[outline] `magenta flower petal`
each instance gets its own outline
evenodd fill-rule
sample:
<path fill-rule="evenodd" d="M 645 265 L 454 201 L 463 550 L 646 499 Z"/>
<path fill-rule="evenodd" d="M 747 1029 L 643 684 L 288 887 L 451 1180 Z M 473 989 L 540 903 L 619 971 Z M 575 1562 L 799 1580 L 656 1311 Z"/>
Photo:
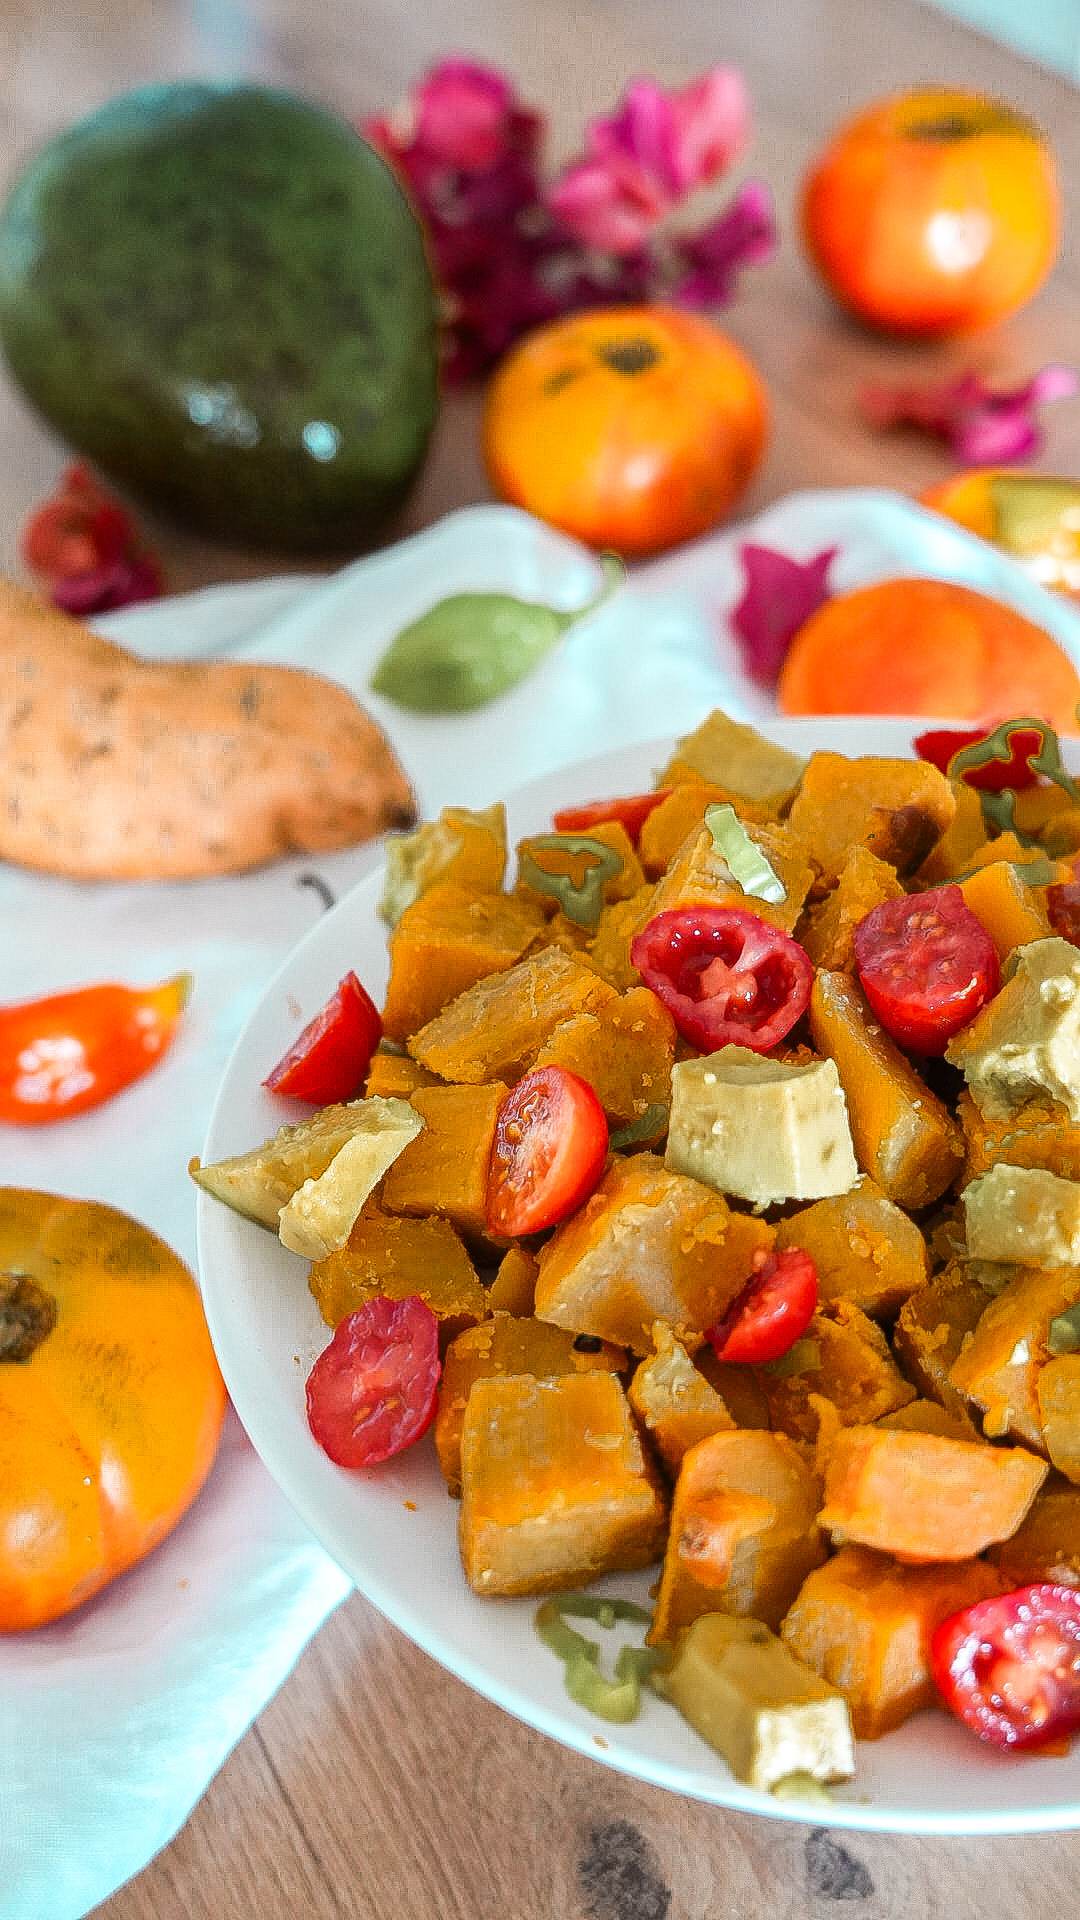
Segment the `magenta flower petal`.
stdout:
<path fill-rule="evenodd" d="M 819 606 L 832 596 L 826 577 L 839 549 L 829 547 L 806 562 L 798 561 L 763 545 L 744 543 L 737 549 L 745 580 L 744 592 L 729 619 L 736 636 L 741 663 L 748 676 L 761 685 L 775 684 L 793 635 Z"/>
<path fill-rule="evenodd" d="M 674 137 L 671 172 L 676 193 L 683 195 L 716 179 L 733 164 L 748 144 L 751 122 L 749 102 L 744 81 L 735 69 L 716 66 L 670 98 Z"/>
<path fill-rule="evenodd" d="M 429 72 L 411 94 L 412 143 L 441 164 L 468 173 L 481 172 L 494 165 L 504 151 L 508 119 L 514 103 L 513 87 L 500 71 L 466 60 L 448 59 Z"/>
<path fill-rule="evenodd" d="M 698 234 L 679 236 L 673 247 L 684 273 L 673 289 L 672 298 L 683 305 L 699 308 L 727 305 L 734 296 L 736 273 L 744 266 L 770 258 L 778 242 L 771 192 L 764 182 L 752 179 L 741 187 L 728 209 Z"/>
<path fill-rule="evenodd" d="M 677 177 L 676 122 L 672 101 L 651 78 L 632 81 L 612 116 L 595 118 L 587 128 L 586 157 L 627 173 L 641 173 L 651 185 L 651 190 L 666 202 L 679 190 Z"/>
<path fill-rule="evenodd" d="M 585 246 L 618 255 L 636 253 L 645 245 L 666 208 L 650 191 L 649 176 L 597 160 L 587 160 L 567 169 L 547 194 L 547 205 L 561 224 Z"/>
<path fill-rule="evenodd" d="M 49 584 L 49 597 L 54 605 L 76 617 L 85 617 L 160 597 L 164 589 L 160 569 L 152 556 L 145 554 L 116 560 L 83 574 L 53 580 Z"/>
<path fill-rule="evenodd" d="M 916 426 L 944 440 L 958 460 L 969 466 L 1016 464 L 1029 458 L 1042 447 L 1042 435 L 1035 411 L 1038 406 L 1052 400 L 1071 397 L 1080 389 L 1080 377 L 1073 368 L 1051 363 L 1018 388 L 1005 391 L 992 390 L 976 374 L 966 374 L 950 382 L 921 386 L 870 385 L 860 396 L 860 410 L 871 425 L 883 430 L 898 426 Z"/>

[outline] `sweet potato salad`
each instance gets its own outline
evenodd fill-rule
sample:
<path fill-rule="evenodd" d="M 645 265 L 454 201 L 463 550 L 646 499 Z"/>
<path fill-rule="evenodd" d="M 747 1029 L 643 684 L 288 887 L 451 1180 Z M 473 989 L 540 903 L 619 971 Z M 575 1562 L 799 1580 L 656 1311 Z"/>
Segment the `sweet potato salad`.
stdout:
<path fill-rule="evenodd" d="M 973 736 L 927 737 L 912 758 L 798 756 L 718 712 L 677 746 L 648 793 L 583 799 L 511 849 L 503 809 L 455 810 L 390 841 L 383 904 L 391 955 L 385 1002 L 376 1009 L 352 975 L 288 1055 L 284 1090 L 304 1096 L 306 1050 L 319 1064 L 312 1114 L 249 1152 L 191 1173 L 310 1262 L 310 1288 L 332 1335 L 307 1384 L 311 1430 L 334 1460 L 366 1472 L 430 1428 L 458 1517 L 463 1575 L 478 1595 L 543 1595 L 543 1629 L 590 1704 L 601 1687 L 587 1639 L 565 1624 L 597 1577 L 656 1566 L 647 1641 L 658 1687 L 753 1786 L 850 1775 L 853 1738 L 877 1739 L 920 1709 L 945 1703 L 985 1739 L 1013 1750 L 1060 1740 L 1080 1724 L 1080 944 L 1080 799 L 1051 730 L 1026 717 Z"/>

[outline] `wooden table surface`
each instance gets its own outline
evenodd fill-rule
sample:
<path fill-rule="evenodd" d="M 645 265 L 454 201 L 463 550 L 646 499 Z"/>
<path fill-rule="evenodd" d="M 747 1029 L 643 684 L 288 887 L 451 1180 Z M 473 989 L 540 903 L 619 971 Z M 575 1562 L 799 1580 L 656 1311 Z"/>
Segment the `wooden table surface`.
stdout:
<path fill-rule="evenodd" d="M 684 1801 L 580 1758 L 514 1721 L 449 1677 L 355 1595 L 332 1618 L 226 1764 L 173 1844 L 96 1912 L 106 1920 L 424 1920 L 770 1920 L 828 1914 L 839 1900 L 864 1920 L 948 1914 L 951 1920 L 1032 1920 L 1073 1911 L 1080 1836 L 946 1840 L 867 1835 L 833 1838 L 817 1827 L 755 1819 Z M 650 72 L 670 85 L 721 59 L 744 69 L 756 108 L 756 134 L 748 168 L 772 182 L 784 239 L 775 261 L 747 273 L 725 323 L 763 369 L 775 406 L 771 451 L 744 506 L 750 512 L 793 488 L 858 482 L 916 490 L 949 471 L 948 455 L 928 441 L 872 435 L 856 418 L 853 399 L 863 380 L 971 366 L 1006 383 L 1051 360 L 1080 364 L 1080 252 L 1069 234 L 1060 267 L 1033 307 L 1007 326 L 954 350 L 903 349 L 863 336 L 830 308 L 799 258 L 792 212 L 800 171 L 829 126 L 867 97 L 927 78 L 981 86 L 1030 112 L 1051 132 L 1061 159 L 1067 205 L 1080 206 L 1080 97 L 1067 83 L 910 0 L 505 0 L 173 0 L 1 0 L 0 22 L 0 187 L 45 138 L 116 93 L 151 79 L 184 76 L 258 77 L 308 93 L 354 119 L 393 103 L 432 61 L 454 51 L 499 62 L 550 116 L 553 158 L 570 153 L 589 113 L 609 107 L 629 77 Z M 18 573 L 17 533 L 30 507 L 50 489 L 67 456 L 0 374 L 0 571 Z M 425 472 L 394 534 L 487 496 L 477 450 L 475 397 L 447 404 Z M 175 589 L 278 572 L 298 563 L 222 549 L 145 520 Z M 1080 404 L 1061 404 L 1048 412 L 1044 471 L 1080 472 Z"/>

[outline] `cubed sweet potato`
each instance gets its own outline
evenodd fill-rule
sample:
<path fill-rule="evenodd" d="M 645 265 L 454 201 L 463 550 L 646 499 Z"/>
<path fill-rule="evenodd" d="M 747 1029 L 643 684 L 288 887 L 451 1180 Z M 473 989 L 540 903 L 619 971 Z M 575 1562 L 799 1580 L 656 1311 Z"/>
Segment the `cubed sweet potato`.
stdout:
<path fill-rule="evenodd" d="M 400 917 L 389 939 L 390 966 L 383 1017 L 384 1032 L 392 1039 L 403 1042 L 433 1019 L 441 1009 L 476 982 L 512 967 L 532 944 L 545 921 L 538 907 L 502 894 L 478 894 L 473 890 L 447 883 L 427 889 Z"/>
<path fill-rule="evenodd" d="M 1010 1434 L 1043 1451 L 1044 1445 L 1038 1386 L 1039 1375 L 1048 1357 L 1047 1343 L 1050 1321 L 1080 1300 L 1080 1267 L 1062 1267 L 1048 1270 L 1020 1269 L 1001 1292 L 988 1302 L 973 1331 L 965 1337 L 948 1373 L 951 1386 L 982 1411 L 983 1432 L 991 1439 Z"/>
<path fill-rule="evenodd" d="M 670 1644 L 696 1618 L 709 1610 L 753 1617 L 776 1629 L 810 1570 L 824 1559 L 826 1548 L 816 1523 L 819 1492 L 817 1479 L 795 1445 L 784 1436 L 757 1431 L 720 1432 L 693 1445 L 683 1458 L 672 1502 L 671 1526 L 649 1642 Z"/>
<path fill-rule="evenodd" d="M 416 1089 L 409 1102 L 425 1123 L 422 1131 L 406 1147 L 383 1178 L 379 1192 L 380 1205 L 390 1214 L 442 1216 L 466 1237 L 483 1238 L 487 1231 L 486 1202 L 489 1166 L 498 1110 L 508 1090 L 502 1081 L 480 1086 L 437 1086 Z"/>
<path fill-rule="evenodd" d="M 871 1317 L 892 1320 L 906 1299 L 927 1280 L 929 1270 L 926 1242 L 918 1226 L 867 1177 L 845 1194 L 828 1197 L 789 1214 L 777 1225 L 777 1248 L 802 1247 L 815 1262 L 820 1300 L 846 1299 Z"/>
<path fill-rule="evenodd" d="M 875 1739 L 898 1726 L 914 1712 L 934 1704 L 938 1698 L 930 1667 L 930 1640 L 938 1625 L 959 1609 L 1003 1590 L 1001 1575 L 979 1559 L 919 1567 L 899 1565 L 890 1555 L 850 1544 L 810 1572 L 782 1624 L 780 1635 L 796 1656 L 845 1694 L 857 1739 Z"/>
<path fill-rule="evenodd" d="M 954 818 L 957 800 L 948 779 L 927 761 L 868 756 L 851 759 L 829 751 L 812 754 L 788 816 L 788 826 L 810 847 L 825 876 L 836 878 L 853 844 L 862 844 L 905 876 L 921 866 Z"/>
<path fill-rule="evenodd" d="M 666 1469 L 674 1477 L 688 1448 L 713 1433 L 733 1430 L 736 1424 L 721 1396 L 698 1369 L 684 1346 L 661 1321 L 653 1328 L 654 1352 L 641 1361 L 631 1379 L 628 1391 L 631 1406 L 650 1437 Z"/>
<path fill-rule="evenodd" d="M 797 934 L 815 967 L 850 972 L 854 970 L 854 929 L 867 914 L 880 904 L 903 894 L 904 890 L 893 866 L 880 859 L 865 846 L 858 844 L 850 848 L 840 868 L 836 883 L 821 901 L 807 908 L 797 928 Z"/>
<path fill-rule="evenodd" d="M 577 1014 L 557 1027 L 536 1056 L 536 1066 L 555 1064 L 574 1073 L 593 1087 L 613 1131 L 639 1120 L 649 1107 L 669 1107 L 671 1070 L 676 1048 L 676 1029 L 670 1013 L 648 988 L 636 987 L 603 1005 L 597 1012 Z M 664 1120 L 658 1121 L 656 1136 L 664 1133 Z"/>
<path fill-rule="evenodd" d="M 1047 1465 L 1024 1448 L 988 1446 L 918 1433 L 865 1426 L 843 1428 L 832 1442 L 825 1470 L 825 1501 L 818 1520 L 837 1545 L 853 1542 L 891 1553 L 898 1560 L 917 1563 L 963 1561 L 974 1557 L 995 1541 L 1007 1539 L 1020 1524 L 1048 1471 Z"/>
<path fill-rule="evenodd" d="M 440 1342 L 444 1347 L 454 1336 L 485 1317 L 489 1309 L 486 1293 L 461 1239 L 447 1220 L 436 1218 L 414 1219 L 386 1214 L 372 1198 L 358 1216 L 345 1247 L 311 1266 L 309 1286 L 325 1321 L 335 1328 L 345 1316 L 380 1294 L 396 1300 L 419 1294 L 440 1320 Z"/>
<path fill-rule="evenodd" d="M 874 1421 L 915 1398 L 915 1389 L 900 1373 L 881 1328 L 846 1299 L 822 1303 L 810 1322 L 804 1338 L 780 1361 L 758 1371 L 767 1398 L 772 1427 L 798 1440 L 813 1442 L 818 1437 L 822 1400 L 833 1409 L 840 1426 L 860 1425 Z"/>
<path fill-rule="evenodd" d="M 478 1379 L 469 1393 L 461 1434 L 462 1501 L 458 1524 L 462 1561 L 469 1584 L 480 1594 L 531 1594 L 577 1586 L 601 1575 L 648 1566 L 662 1553 L 667 1527 L 666 1498 L 644 1451 L 624 1392 L 615 1374 L 600 1370 L 543 1379 L 530 1375 L 494 1375 Z"/>
<path fill-rule="evenodd" d="M 409 1039 L 409 1053 L 423 1065 L 450 1082 L 474 1085 L 499 1080 L 513 1084 L 530 1066 L 557 1026 L 578 1013 L 596 1011 L 612 1000 L 615 991 L 592 968 L 556 947 L 545 947 L 500 973 L 492 973 L 458 996 Z"/>
<path fill-rule="evenodd" d="M 1049 935 L 1051 929 L 1042 894 L 1027 884 L 1016 867 L 1007 861 L 999 860 L 977 866 L 959 882 L 965 903 L 990 935 L 1000 962 L 1006 961 L 1015 948 Z"/>
<path fill-rule="evenodd" d="M 893 1344 L 905 1373 L 922 1392 L 959 1420 L 967 1417 L 972 1402 L 954 1386 L 949 1375 L 966 1337 L 971 1335 L 987 1307 L 990 1297 L 970 1272 L 966 1262 L 956 1259 L 908 1298 L 901 1309 L 893 1333 Z"/>

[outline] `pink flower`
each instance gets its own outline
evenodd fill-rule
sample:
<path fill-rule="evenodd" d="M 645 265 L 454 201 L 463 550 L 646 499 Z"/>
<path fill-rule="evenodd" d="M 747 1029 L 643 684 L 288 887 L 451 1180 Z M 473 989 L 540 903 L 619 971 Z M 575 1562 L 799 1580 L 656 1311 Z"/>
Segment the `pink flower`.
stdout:
<path fill-rule="evenodd" d="M 763 181 L 746 181 L 728 208 L 715 220 L 696 234 L 677 236 L 672 248 L 686 272 L 673 289 L 671 297 L 680 304 L 702 309 L 728 304 L 734 295 L 737 269 L 770 258 L 778 242 L 771 192 Z"/>
<path fill-rule="evenodd" d="M 547 194 L 548 204 L 564 225 L 588 246 L 628 254 L 644 246 L 657 222 L 689 193 L 718 177 L 742 149 L 749 133 L 749 112 L 743 81 L 733 69 L 714 68 L 683 89 L 666 93 L 649 78 L 633 81 L 613 114 L 590 122 L 584 158 L 566 169 Z"/>
<path fill-rule="evenodd" d="M 53 604 L 74 616 L 82 618 L 160 597 L 163 591 L 163 581 L 157 561 L 148 552 L 124 557 L 81 574 L 52 580 L 49 585 L 49 597 Z"/>
<path fill-rule="evenodd" d="M 128 512 L 102 491 L 93 475 L 81 462 L 67 467 L 54 494 L 34 510 L 21 534 L 20 551 L 25 564 L 38 576 L 53 603 L 78 617 L 157 597 L 164 591 L 161 570 L 155 557 L 141 547 Z"/>
<path fill-rule="evenodd" d="M 477 174 L 490 168 L 500 156 L 505 144 L 506 126 L 515 101 L 511 84 L 500 71 L 463 59 L 450 59 L 432 68 L 410 95 L 399 129 L 391 120 L 375 119 L 365 129 L 378 146 L 419 150 L 429 162 L 458 171 Z"/>
<path fill-rule="evenodd" d="M 1077 394 L 1080 382 L 1076 369 L 1051 363 L 1016 390 L 992 391 L 977 374 L 965 374 L 950 382 L 920 386 L 871 385 L 862 392 L 858 405 L 871 425 L 884 430 L 897 426 L 914 425 L 942 439 L 964 466 L 984 466 L 1019 463 L 1032 457 L 1042 446 L 1042 434 L 1034 411 L 1040 404 Z"/>
<path fill-rule="evenodd" d="M 763 545 L 744 543 L 737 550 L 744 572 L 746 589 L 730 617 L 744 671 L 758 684 L 774 685 L 794 634 L 820 605 L 832 596 L 826 577 L 839 549 L 832 547 L 802 563 Z"/>

